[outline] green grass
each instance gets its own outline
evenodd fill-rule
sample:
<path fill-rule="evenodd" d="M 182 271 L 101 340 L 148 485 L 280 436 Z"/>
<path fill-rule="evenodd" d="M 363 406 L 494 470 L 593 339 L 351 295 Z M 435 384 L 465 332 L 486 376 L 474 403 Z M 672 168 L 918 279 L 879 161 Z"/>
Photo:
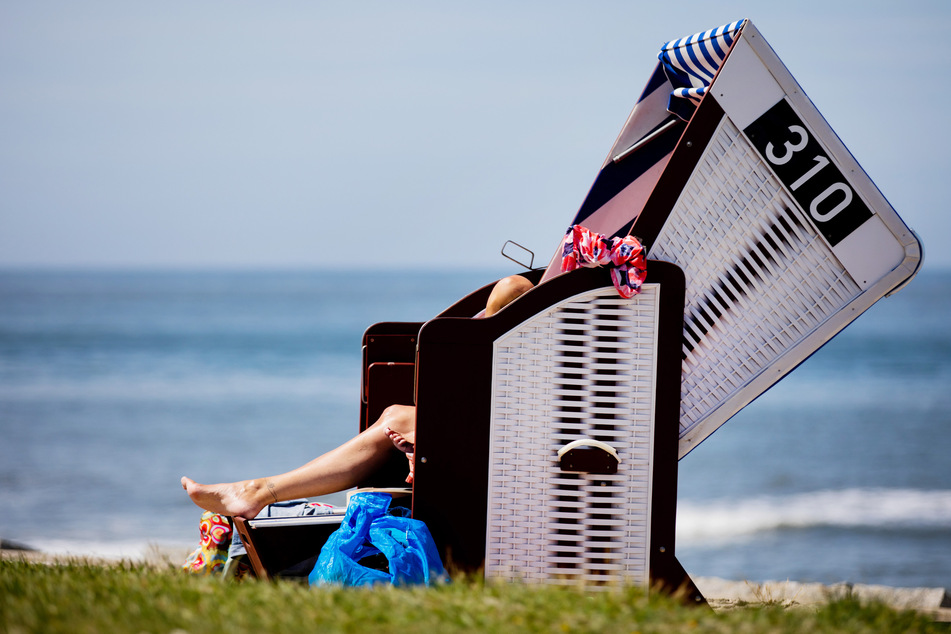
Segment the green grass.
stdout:
<path fill-rule="evenodd" d="M 587 593 L 571 588 L 514 584 L 490 584 L 464 580 L 433 588 L 315 589 L 293 582 L 262 583 L 253 580 L 237 583 L 189 576 L 175 569 L 157 569 L 139 565 L 104 566 L 80 563 L 50 565 L 0 560 L 0 632 L 258 632 L 424 632 L 428 634 L 451 632 L 738 632 L 945 632 L 949 629 L 911 612 L 899 612 L 880 605 L 862 605 L 850 598 L 819 607 L 786 609 L 775 605 L 748 607 L 717 613 L 706 608 L 684 607 L 669 598 L 629 588 Z"/>

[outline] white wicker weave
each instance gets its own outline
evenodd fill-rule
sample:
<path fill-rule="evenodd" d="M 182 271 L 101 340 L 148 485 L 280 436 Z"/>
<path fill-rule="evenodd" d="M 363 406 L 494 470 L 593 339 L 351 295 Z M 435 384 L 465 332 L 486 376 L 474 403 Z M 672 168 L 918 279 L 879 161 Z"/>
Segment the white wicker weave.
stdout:
<path fill-rule="evenodd" d="M 684 352 L 680 431 L 682 456 L 763 390 L 754 390 L 745 396 L 740 392 L 775 362 L 863 292 L 843 266 L 749 143 L 728 117 L 724 119 L 653 246 L 649 257 L 678 264 L 685 272 L 687 282 L 684 334 Z M 736 404 L 723 407 L 731 398 Z"/>
<path fill-rule="evenodd" d="M 647 584 L 649 563 L 655 376 L 660 285 L 645 284 L 642 293 L 629 300 L 621 299 L 612 287 L 572 297 L 499 338 L 494 344 L 494 383 L 490 442 L 487 537 L 485 569 L 487 577 L 558 582 L 628 582 Z M 618 452 L 620 460 L 617 474 L 597 475 L 561 472 L 556 455 L 559 449 L 580 437 L 604 441 Z"/>

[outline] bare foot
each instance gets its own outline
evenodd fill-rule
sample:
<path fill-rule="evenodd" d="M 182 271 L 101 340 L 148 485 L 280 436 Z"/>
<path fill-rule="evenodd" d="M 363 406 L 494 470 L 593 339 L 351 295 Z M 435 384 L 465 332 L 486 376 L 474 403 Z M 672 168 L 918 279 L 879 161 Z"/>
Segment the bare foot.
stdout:
<path fill-rule="evenodd" d="M 409 474 L 405 481 L 410 484 L 414 482 L 415 468 L 415 447 L 414 443 L 404 437 L 399 433 L 387 427 L 384 430 L 388 437 L 399 450 L 405 453 L 409 463 Z"/>
<path fill-rule="evenodd" d="M 195 504 L 203 509 L 224 515 L 241 517 L 247 519 L 254 519 L 267 503 L 270 493 L 261 481 L 251 480 L 241 482 L 210 485 L 202 485 L 186 477 L 182 477 L 181 482 L 183 488 Z"/>

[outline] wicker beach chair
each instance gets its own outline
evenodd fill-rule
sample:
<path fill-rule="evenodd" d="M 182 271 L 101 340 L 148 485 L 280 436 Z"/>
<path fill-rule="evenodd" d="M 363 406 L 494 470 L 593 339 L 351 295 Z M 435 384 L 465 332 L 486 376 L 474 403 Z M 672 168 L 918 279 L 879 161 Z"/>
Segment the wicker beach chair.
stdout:
<path fill-rule="evenodd" d="M 581 269 L 539 285 L 492 318 L 472 319 L 485 303 L 492 284 L 480 289 L 426 323 L 382 323 L 371 326 L 364 335 L 363 426 L 391 403 L 417 404 L 416 476 L 410 501 L 413 517 L 425 521 L 447 563 L 457 570 L 484 570 L 489 577 L 574 583 L 634 583 L 682 590 L 693 602 L 703 599 L 674 556 L 677 466 L 677 422 L 680 393 L 680 345 L 685 284 L 679 266 L 651 261 L 641 293 L 629 299 L 620 298 L 606 269 Z M 293 563 L 315 555 L 335 518 L 236 521 L 257 574 L 268 577 Z M 383 470 L 364 484 L 376 488 L 402 485 L 406 461 L 399 456 L 392 470 Z"/>
<path fill-rule="evenodd" d="M 921 266 L 921 245 L 849 153 L 754 26 L 747 19 L 665 44 L 654 73 L 619 135 L 573 222 L 609 236 L 636 235 L 649 250 L 648 281 L 641 296 L 619 300 L 605 271 L 560 272 L 561 245 L 535 288 L 490 320 L 471 319 L 484 305 L 490 287 L 479 290 L 427 323 L 377 323 L 364 338 L 363 428 L 392 402 L 417 406 L 416 480 L 412 495 L 412 515 L 425 521 L 449 562 L 496 577 L 547 581 L 632 582 L 684 588 L 690 600 L 702 600 L 674 555 L 677 463 L 721 425 L 793 369 L 881 297 L 906 285 Z M 394 485 L 406 472 L 402 463 L 400 473 L 381 473 L 371 486 Z"/>

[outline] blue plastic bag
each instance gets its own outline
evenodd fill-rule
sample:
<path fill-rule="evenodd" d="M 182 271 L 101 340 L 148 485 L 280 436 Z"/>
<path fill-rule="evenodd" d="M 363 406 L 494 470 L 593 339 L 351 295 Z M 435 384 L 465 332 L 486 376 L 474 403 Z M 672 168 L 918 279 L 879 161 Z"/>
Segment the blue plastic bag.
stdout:
<path fill-rule="evenodd" d="M 444 569 L 429 530 L 423 522 L 389 512 L 391 497 L 388 493 L 368 492 L 351 495 L 346 513 L 340 527 L 328 538 L 308 579 L 311 585 L 335 583 L 347 586 L 358 586 L 379 583 L 391 583 L 395 585 L 418 584 L 430 584 L 444 576 Z M 379 554 L 384 555 L 388 562 L 388 572 L 368 567 L 359 563 L 362 559 Z M 393 510 L 405 512 L 404 508 Z"/>

